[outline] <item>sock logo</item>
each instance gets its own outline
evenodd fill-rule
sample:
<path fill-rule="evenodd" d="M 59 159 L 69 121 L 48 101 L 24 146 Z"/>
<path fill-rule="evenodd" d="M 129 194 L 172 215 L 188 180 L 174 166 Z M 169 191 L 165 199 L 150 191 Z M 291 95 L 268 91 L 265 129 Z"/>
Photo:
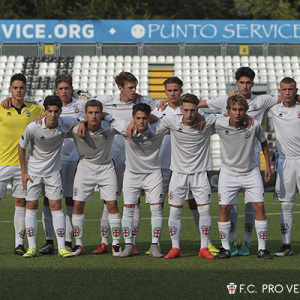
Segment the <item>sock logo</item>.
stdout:
<path fill-rule="evenodd" d="M 105 226 L 101 226 L 101 233 L 102 237 L 108 237 L 108 228 Z"/>
<path fill-rule="evenodd" d="M 289 227 L 287 223 L 282 223 L 281 226 L 281 230 L 282 234 L 286 234 L 289 230 Z"/>
<path fill-rule="evenodd" d="M 130 237 L 131 236 L 131 232 L 128 227 L 123 227 L 123 234 L 124 238 Z"/>
<path fill-rule="evenodd" d="M 169 227 L 170 236 L 174 236 L 177 232 L 177 228 L 175 227 Z"/>
<path fill-rule="evenodd" d="M 250 233 L 251 231 L 252 233 L 253 228 L 253 224 L 251 223 L 245 223 L 245 230 Z"/>
<path fill-rule="evenodd" d="M 31 228 L 27 228 L 26 231 L 28 237 L 30 237 L 34 236 L 34 231 L 33 227 L 29 227 Z"/>
<path fill-rule="evenodd" d="M 221 231 L 220 230 L 219 235 L 221 239 L 226 239 L 227 236 L 225 232 Z"/>
<path fill-rule="evenodd" d="M 161 228 L 159 227 L 155 227 L 153 231 L 154 238 L 155 237 L 159 237 L 161 234 Z"/>
<path fill-rule="evenodd" d="M 73 233 L 75 238 L 79 236 L 81 231 L 81 230 L 78 226 L 74 226 L 74 230 Z"/>
<path fill-rule="evenodd" d="M 19 237 L 23 239 L 24 239 L 25 234 L 25 230 L 21 230 L 19 233 Z"/>
<path fill-rule="evenodd" d="M 209 234 L 211 230 L 211 226 L 202 225 L 201 228 L 202 233 L 205 235 L 209 235 Z"/>
<path fill-rule="evenodd" d="M 132 232 L 133 236 L 136 236 L 138 233 L 138 227 L 136 226 L 134 226 Z"/>
<path fill-rule="evenodd" d="M 114 237 L 119 237 L 120 235 L 120 228 L 118 227 L 112 227 L 112 233 Z"/>
<path fill-rule="evenodd" d="M 260 231 L 259 234 L 260 239 L 265 240 L 266 240 L 267 236 L 267 231 Z"/>
<path fill-rule="evenodd" d="M 65 232 L 64 228 L 58 228 L 56 232 L 57 232 L 58 237 L 64 237 L 65 236 Z"/>

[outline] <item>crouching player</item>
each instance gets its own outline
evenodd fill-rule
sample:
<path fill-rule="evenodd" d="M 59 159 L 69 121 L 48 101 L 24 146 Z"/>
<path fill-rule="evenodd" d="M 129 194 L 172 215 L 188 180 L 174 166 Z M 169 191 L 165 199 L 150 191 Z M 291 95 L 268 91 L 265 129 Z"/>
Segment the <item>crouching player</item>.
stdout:
<path fill-rule="evenodd" d="M 159 251 L 158 246 L 161 233 L 163 220 L 162 215 L 162 187 L 163 189 L 161 169 L 159 158 L 159 152 L 163 138 L 164 132 L 158 130 L 158 123 L 151 125 L 149 123 L 151 110 L 150 106 L 144 103 L 140 103 L 133 106 L 132 118 L 137 130 L 131 139 L 125 134 L 128 123 L 111 115 L 105 117 L 106 120 L 111 122 L 113 128 L 114 128 L 124 135 L 126 162 L 126 168 L 124 173 L 123 188 L 124 206 L 122 222 L 123 234 L 125 241 L 125 248 L 119 257 L 127 257 L 133 255 L 133 239 L 132 235 L 134 212 L 135 206 L 138 202 L 142 190 L 144 190 L 146 195 L 146 203 L 150 203 L 152 232 L 152 243 L 150 247 L 150 256 L 157 258 L 164 257 Z"/>
<path fill-rule="evenodd" d="M 78 124 L 78 119 L 74 118 L 60 118 L 62 103 L 59 97 L 55 96 L 47 96 L 44 102 L 44 112 L 46 117 L 42 120 L 42 124 L 30 123 L 26 128 L 19 142 L 19 156 L 21 168 L 23 189 L 26 190 L 26 209 L 25 222 L 29 248 L 23 257 L 30 258 L 36 256 L 36 242 L 37 222 L 38 200 L 44 184 L 46 197 L 49 199 L 49 203 L 53 220 L 53 225 L 57 240 L 58 246 L 58 254 L 64 258 L 73 256 L 65 247 L 65 217 L 61 208 L 62 190 L 62 185 L 60 173 L 61 167 L 61 161 L 60 157 L 63 140 L 71 129 Z M 26 149 L 29 144 L 30 146 L 28 162 L 26 167 Z"/>
<path fill-rule="evenodd" d="M 236 202 L 238 191 L 244 188 L 246 199 L 251 202 L 255 211 L 255 225 L 258 241 L 258 251 L 257 256 L 260 258 L 269 259 L 273 258 L 270 253 L 266 248 L 267 228 L 267 219 L 264 207 L 264 189 L 258 163 L 255 157 L 255 139 L 259 140 L 261 144 L 266 162 L 265 181 L 269 180 L 271 175 L 269 151 L 267 142 L 264 135 L 263 130 L 259 123 L 255 120 L 253 126 L 247 127 L 244 123 L 244 117 L 249 106 L 245 98 L 239 95 L 236 95 L 228 98 L 227 107 L 229 118 L 218 119 L 215 123 L 215 128 L 220 137 L 222 162 L 220 172 L 218 188 L 220 211 L 218 224 L 222 247 L 218 257 L 223 259 L 231 257 L 229 239 L 231 225 L 230 216 L 230 211 L 231 205 L 237 204 Z"/>
<path fill-rule="evenodd" d="M 84 140 L 77 135 L 78 126 L 74 127 L 72 134 L 74 140 L 80 157 L 80 161 L 78 165 L 74 181 L 74 188 L 73 192 L 74 206 L 72 220 L 74 228 L 74 236 L 76 241 L 76 245 L 72 253 L 75 256 L 84 254 L 82 237 L 83 238 L 84 221 L 85 221 L 84 209 L 86 201 L 93 200 L 94 189 L 97 184 L 100 189 L 100 195 L 102 199 L 106 201 L 106 204 L 109 214 L 108 218 L 113 240 L 112 245 L 113 256 L 120 256 L 120 238 L 121 224 L 120 215 L 117 204 L 117 194 L 118 190 L 117 179 L 114 166 L 112 160 L 112 155 L 111 150 L 114 137 L 117 131 L 111 128 L 110 122 L 105 121 L 101 121 L 102 113 L 102 103 L 96 100 L 90 100 L 85 104 L 86 118 L 86 130 L 84 136 Z"/>

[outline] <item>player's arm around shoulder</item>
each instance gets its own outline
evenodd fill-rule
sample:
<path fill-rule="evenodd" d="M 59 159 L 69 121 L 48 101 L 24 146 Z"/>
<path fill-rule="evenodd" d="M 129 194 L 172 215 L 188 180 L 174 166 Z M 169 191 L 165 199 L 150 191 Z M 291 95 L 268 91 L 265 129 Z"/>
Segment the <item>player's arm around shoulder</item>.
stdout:
<path fill-rule="evenodd" d="M 126 130 L 130 123 L 115 116 L 110 114 L 110 115 L 105 116 L 104 120 L 111 124 L 111 127 L 121 134 L 124 135 L 126 135 Z"/>

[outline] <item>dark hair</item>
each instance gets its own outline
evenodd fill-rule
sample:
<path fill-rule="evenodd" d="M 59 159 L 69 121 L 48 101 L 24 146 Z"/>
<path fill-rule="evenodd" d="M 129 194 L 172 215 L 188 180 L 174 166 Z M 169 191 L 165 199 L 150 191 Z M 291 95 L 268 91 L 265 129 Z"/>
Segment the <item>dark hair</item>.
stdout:
<path fill-rule="evenodd" d="M 235 73 L 235 78 L 237 82 L 241 77 L 248 77 L 253 81 L 255 77 L 255 72 L 249 67 L 240 67 Z"/>
<path fill-rule="evenodd" d="M 61 99 L 57 96 L 55 95 L 50 95 L 46 97 L 43 104 L 45 109 L 46 110 L 47 110 L 49 106 L 57 106 L 60 110 L 62 107 L 62 103 Z"/>
<path fill-rule="evenodd" d="M 95 107 L 95 106 L 99 107 L 101 112 L 102 112 L 103 108 L 102 103 L 100 101 L 93 99 L 89 100 L 88 100 L 85 105 L 85 112 L 87 112 L 87 108 L 90 107 Z"/>
<path fill-rule="evenodd" d="M 10 83 L 10 87 L 14 81 L 22 81 L 26 86 L 26 78 L 23 74 L 19 73 L 15 74 L 11 77 Z"/>
<path fill-rule="evenodd" d="M 186 94 L 185 94 L 180 97 L 180 101 L 181 105 L 184 103 L 191 103 L 197 106 L 198 106 L 199 102 L 200 102 L 197 96 L 193 94 L 188 93 Z"/>
<path fill-rule="evenodd" d="M 150 116 L 151 112 L 151 108 L 148 104 L 144 103 L 139 103 L 133 106 L 133 108 L 132 115 L 135 116 L 135 114 L 139 111 L 143 112 L 147 114 L 147 116 Z"/>
<path fill-rule="evenodd" d="M 169 84 L 177 84 L 181 87 L 179 88 L 182 88 L 183 84 L 182 80 L 177 77 L 171 77 L 167 79 L 163 82 L 163 83 L 166 89 L 166 85 Z"/>
<path fill-rule="evenodd" d="M 63 74 L 61 74 L 57 76 L 55 80 L 55 87 L 57 87 L 60 83 L 65 82 L 71 86 L 72 88 L 72 76 L 68 74 L 69 75 Z"/>
<path fill-rule="evenodd" d="M 297 84 L 295 80 L 293 78 L 289 77 L 287 77 L 283 78 L 280 82 L 281 85 L 281 83 L 286 84 L 294 83 L 295 85 L 295 89 L 297 85 Z"/>
<path fill-rule="evenodd" d="M 138 80 L 137 79 L 132 73 L 128 72 L 121 72 L 120 74 L 115 77 L 115 83 L 119 86 L 124 87 L 125 83 L 128 82 L 138 84 Z"/>
<path fill-rule="evenodd" d="M 227 103 L 227 104 L 226 108 L 228 112 L 232 106 L 237 103 L 239 105 L 245 109 L 245 113 L 248 110 L 249 106 L 246 99 L 242 96 L 238 94 L 236 95 L 234 95 L 228 98 Z"/>

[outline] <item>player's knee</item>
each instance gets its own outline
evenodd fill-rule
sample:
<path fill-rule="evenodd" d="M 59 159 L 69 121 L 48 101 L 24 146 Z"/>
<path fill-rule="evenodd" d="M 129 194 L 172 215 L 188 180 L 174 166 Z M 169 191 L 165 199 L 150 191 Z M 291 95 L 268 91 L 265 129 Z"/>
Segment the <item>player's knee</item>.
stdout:
<path fill-rule="evenodd" d="M 118 207 L 117 205 L 117 201 L 107 201 L 106 204 L 108 210 L 110 214 L 115 214 L 119 213 Z"/>
<path fill-rule="evenodd" d="M 198 206 L 198 211 L 201 217 L 206 216 L 210 216 L 210 205 L 208 204 L 206 205 L 204 205 Z"/>
<path fill-rule="evenodd" d="M 27 201 L 26 204 L 26 209 L 34 210 L 38 209 L 38 201 Z"/>
<path fill-rule="evenodd" d="M 23 198 L 15 198 L 14 203 L 15 201 L 15 206 L 24 207 L 26 206 L 26 200 Z M 0 200 L 1 202 L 1 198 Z"/>
<path fill-rule="evenodd" d="M 150 205 L 151 216 L 155 218 L 158 217 L 162 217 L 162 206 L 159 204 L 155 205 Z"/>
<path fill-rule="evenodd" d="M 229 205 L 220 205 L 220 215 L 226 217 L 227 219 L 227 217 L 229 218 L 231 206 Z"/>
<path fill-rule="evenodd" d="M 85 202 L 79 201 L 74 201 L 74 205 L 73 212 L 75 214 L 83 214 L 84 212 Z"/>

